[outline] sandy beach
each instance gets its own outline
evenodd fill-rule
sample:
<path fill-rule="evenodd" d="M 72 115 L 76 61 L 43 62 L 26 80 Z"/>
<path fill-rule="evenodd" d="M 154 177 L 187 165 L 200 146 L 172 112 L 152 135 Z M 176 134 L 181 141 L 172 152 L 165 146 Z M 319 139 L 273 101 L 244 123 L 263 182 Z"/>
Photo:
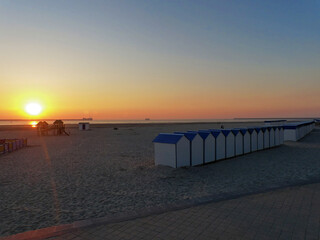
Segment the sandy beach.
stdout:
<path fill-rule="evenodd" d="M 299 142 L 290 142 L 278 147 L 199 167 L 176 169 L 154 165 L 153 146 L 152 141 L 157 133 L 215 128 L 220 128 L 220 123 L 148 124 L 96 125 L 89 131 L 79 131 L 76 126 L 68 126 L 71 136 L 51 136 L 37 137 L 36 130 L 29 127 L 0 127 L 0 138 L 12 138 L 27 137 L 29 146 L 12 153 L 0 156 L 0 236 L 4 236 L 45 227 L 86 219 L 111 216 L 120 212 L 138 212 L 149 208 L 170 206 L 188 202 L 197 204 L 209 199 L 216 200 L 307 182 L 320 181 L 320 130 L 316 129 Z M 225 128 L 263 125 L 262 121 L 248 123 L 224 123 Z"/>

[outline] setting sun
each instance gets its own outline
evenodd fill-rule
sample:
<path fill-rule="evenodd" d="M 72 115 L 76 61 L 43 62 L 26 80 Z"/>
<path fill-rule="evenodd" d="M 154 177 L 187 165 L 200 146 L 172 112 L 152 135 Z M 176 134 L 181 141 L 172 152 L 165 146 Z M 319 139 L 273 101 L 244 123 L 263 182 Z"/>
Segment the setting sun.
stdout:
<path fill-rule="evenodd" d="M 40 104 L 36 103 L 30 103 L 26 105 L 25 110 L 28 114 L 35 116 L 40 114 L 42 110 L 42 106 Z"/>

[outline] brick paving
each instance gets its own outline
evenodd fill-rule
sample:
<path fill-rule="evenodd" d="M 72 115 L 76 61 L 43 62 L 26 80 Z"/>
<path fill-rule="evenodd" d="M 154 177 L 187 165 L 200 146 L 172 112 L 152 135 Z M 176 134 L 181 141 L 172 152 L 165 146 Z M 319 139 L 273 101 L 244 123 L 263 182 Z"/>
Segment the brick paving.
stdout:
<path fill-rule="evenodd" d="M 320 225 L 320 183 L 304 185 L 286 188 L 264 193 L 257 194 L 224 201 L 211 203 L 189 208 L 136 219 L 122 222 L 90 227 L 82 228 L 76 230 L 56 237 L 46 238 L 48 240 L 69 240 L 120 239 L 234 239 L 320 239 L 319 235 Z"/>

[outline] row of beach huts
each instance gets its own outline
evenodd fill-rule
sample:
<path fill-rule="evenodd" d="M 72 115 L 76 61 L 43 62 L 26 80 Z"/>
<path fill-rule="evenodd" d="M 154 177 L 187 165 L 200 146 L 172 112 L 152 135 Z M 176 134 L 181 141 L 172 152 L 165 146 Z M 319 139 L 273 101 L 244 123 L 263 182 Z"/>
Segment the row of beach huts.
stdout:
<path fill-rule="evenodd" d="M 27 146 L 27 138 L 23 138 L 21 139 L 0 139 L 0 154 L 4 154 L 12 152 Z"/>
<path fill-rule="evenodd" d="M 161 133 L 153 140 L 155 153 L 155 164 L 169 166 L 175 168 L 201 165 L 257 151 L 272 148 L 280 145 L 287 141 L 297 141 L 302 138 L 314 129 L 315 125 L 315 121 L 301 122 L 272 126 L 272 123 L 259 127 L 235 128 L 231 129 L 211 129 L 194 131 L 167 133 Z"/>

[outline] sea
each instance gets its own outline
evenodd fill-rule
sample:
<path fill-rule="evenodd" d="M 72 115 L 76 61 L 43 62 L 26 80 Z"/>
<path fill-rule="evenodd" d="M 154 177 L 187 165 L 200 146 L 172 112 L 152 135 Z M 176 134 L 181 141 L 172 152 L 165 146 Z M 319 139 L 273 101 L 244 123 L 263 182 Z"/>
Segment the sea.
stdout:
<path fill-rule="evenodd" d="M 274 120 L 283 120 L 294 121 L 309 120 L 309 118 L 253 118 L 235 118 L 231 119 L 171 119 L 163 120 L 165 119 L 158 120 L 154 119 L 132 120 L 94 120 L 72 119 L 62 119 L 65 124 L 77 124 L 80 122 L 88 122 L 92 124 L 144 124 L 167 123 L 204 123 L 208 122 L 212 123 L 235 122 L 260 122 Z M 32 125 L 36 124 L 39 120 L 25 120 L 27 119 L 19 120 L 12 120 L 8 119 L 2 120 L 0 118 L 0 125 Z M 44 120 L 51 124 L 55 121 L 53 119 L 49 120 Z"/>

